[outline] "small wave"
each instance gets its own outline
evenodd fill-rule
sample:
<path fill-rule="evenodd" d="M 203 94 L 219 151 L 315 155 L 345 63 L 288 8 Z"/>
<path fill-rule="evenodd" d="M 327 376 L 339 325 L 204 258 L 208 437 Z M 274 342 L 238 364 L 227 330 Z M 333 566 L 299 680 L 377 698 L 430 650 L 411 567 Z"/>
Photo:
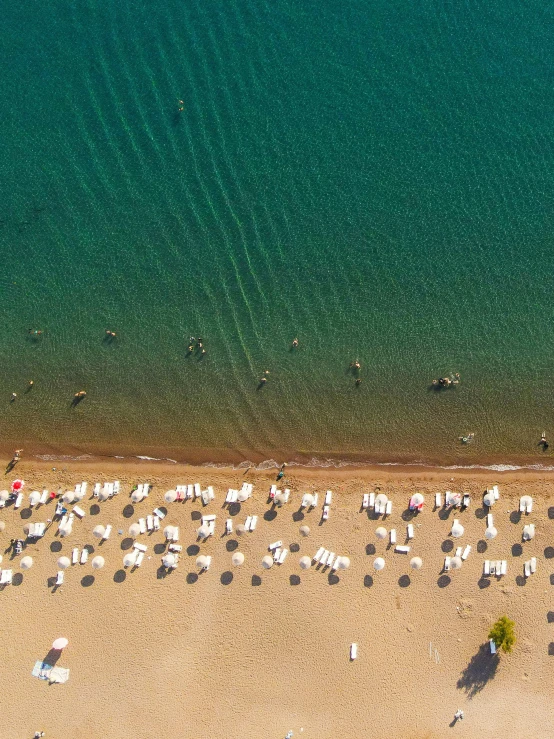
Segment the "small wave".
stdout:
<path fill-rule="evenodd" d="M 46 454 L 44 455 L 33 455 L 38 459 L 45 461 L 87 461 L 93 459 L 93 455 L 89 454 L 80 455 L 76 456 L 66 455 Z"/>
<path fill-rule="evenodd" d="M 147 461 L 156 461 L 169 462 L 174 464 L 178 464 L 178 462 L 177 461 L 170 458 L 156 458 L 144 455 L 135 455 L 135 459 L 136 458 Z"/>

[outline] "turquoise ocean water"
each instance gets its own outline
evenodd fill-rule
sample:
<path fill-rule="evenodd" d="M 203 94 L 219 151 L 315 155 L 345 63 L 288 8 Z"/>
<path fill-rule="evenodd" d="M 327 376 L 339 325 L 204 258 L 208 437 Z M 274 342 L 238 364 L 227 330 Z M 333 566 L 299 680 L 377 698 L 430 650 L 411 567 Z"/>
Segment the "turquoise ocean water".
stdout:
<path fill-rule="evenodd" d="M 541 454 L 536 445 L 543 429 L 554 438 L 553 408 L 554 6 L 538 2 L 459 3 L 305 0 L 167 0 L 145 4 L 127 0 L 27 3 L 9 1 L 2 8 L 3 73 L 0 77 L 0 243 L 3 265 L 0 281 L 3 410 L 0 416 L 0 444 L 35 450 L 167 456 L 180 460 L 344 459 L 443 463 L 550 462 L 550 450 Z M 455 390 L 436 393 L 427 389 L 432 378 L 458 370 L 463 381 Z M 203 337 L 207 355 L 185 357 L 190 335 Z M 348 364 L 359 358 L 363 384 L 356 388 Z M 71 409 L 72 393 L 86 388 L 87 400 Z M 464 449 L 456 437 L 473 430 L 475 443 Z M 106 327 L 119 334 L 111 345 L 102 341 Z M 258 379 L 269 368 L 269 383 L 257 391 Z M 45 331 L 36 342 L 26 333 L 29 327 Z M 297 352 L 288 351 L 295 336 L 301 341 Z"/>

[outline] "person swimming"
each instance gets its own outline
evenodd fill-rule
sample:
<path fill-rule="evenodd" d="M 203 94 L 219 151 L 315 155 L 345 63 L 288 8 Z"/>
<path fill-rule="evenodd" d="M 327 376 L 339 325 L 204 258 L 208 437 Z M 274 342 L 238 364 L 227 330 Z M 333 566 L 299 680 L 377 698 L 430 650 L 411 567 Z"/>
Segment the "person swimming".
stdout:
<path fill-rule="evenodd" d="M 292 348 L 297 348 L 299 344 L 298 338 L 295 338 L 292 342 Z"/>

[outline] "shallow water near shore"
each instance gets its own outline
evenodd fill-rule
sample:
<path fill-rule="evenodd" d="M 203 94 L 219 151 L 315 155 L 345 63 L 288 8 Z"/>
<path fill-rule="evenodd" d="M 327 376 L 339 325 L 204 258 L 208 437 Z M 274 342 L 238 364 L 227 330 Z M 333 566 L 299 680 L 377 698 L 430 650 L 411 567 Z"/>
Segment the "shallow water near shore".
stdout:
<path fill-rule="evenodd" d="M 5 267 L 0 279 L 2 360 L 0 378 L 5 405 L 0 421 L 1 444 L 37 453 L 145 455 L 198 463 L 279 460 L 385 463 L 549 465 L 552 455 L 536 446 L 543 430 L 552 435 L 554 329 L 552 323 L 554 162 L 550 111 L 554 103 L 548 11 L 537 3 L 526 4 L 397 7 L 386 4 L 275 1 L 270 5 L 237 0 L 221 5 L 170 0 L 162 5 L 144 7 L 127 1 L 57 6 L 8 5 L 0 34 L 11 64 L 0 81 L 3 201 L 0 210 L 0 241 Z M 459 387 L 438 392 L 429 389 L 431 379 L 455 371 L 462 375 Z M 189 336 L 202 336 L 207 354 L 186 353 Z M 357 358 L 362 364 L 359 388 L 348 365 Z M 89 394 L 77 407 L 70 407 L 73 394 L 83 388 Z M 463 447 L 457 438 L 474 431 L 475 443 Z M 271 371 L 265 387 L 257 389 L 263 370 Z M 117 332 L 116 341 L 105 341 L 106 327 Z M 36 340 L 26 332 L 30 327 L 44 330 Z"/>

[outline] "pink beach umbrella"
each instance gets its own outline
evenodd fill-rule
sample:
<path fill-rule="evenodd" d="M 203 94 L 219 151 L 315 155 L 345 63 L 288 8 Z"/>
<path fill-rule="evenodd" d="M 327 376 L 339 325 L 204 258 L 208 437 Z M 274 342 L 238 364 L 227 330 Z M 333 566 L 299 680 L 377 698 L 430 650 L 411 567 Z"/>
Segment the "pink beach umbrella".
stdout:
<path fill-rule="evenodd" d="M 23 480 L 17 479 L 12 484 L 12 490 L 13 492 L 17 492 L 21 491 L 25 484 Z"/>
<path fill-rule="evenodd" d="M 59 638 L 54 641 L 52 645 L 52 649 L 57 650 L 63 650 L 68 644 L 68 639 L 66 638 Z"/>

